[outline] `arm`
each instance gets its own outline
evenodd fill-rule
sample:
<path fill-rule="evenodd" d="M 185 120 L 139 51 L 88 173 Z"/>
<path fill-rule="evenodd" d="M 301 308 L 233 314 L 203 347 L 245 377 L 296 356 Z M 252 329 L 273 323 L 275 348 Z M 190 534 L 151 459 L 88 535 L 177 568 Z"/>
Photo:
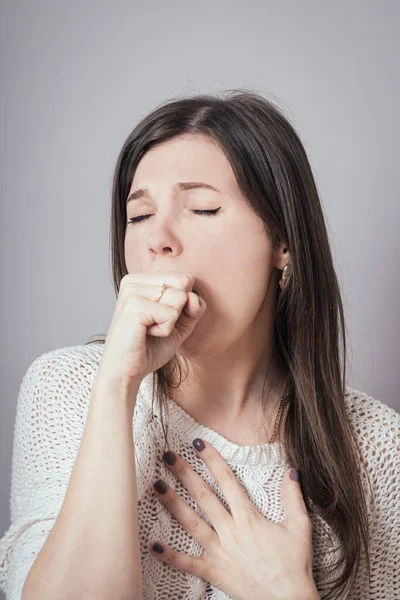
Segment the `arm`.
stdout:
<path fill-rule="evenodd" d="M 61 511 L 42 549 L 29 574 L 23 590 L 22 600 L 82 598 L 89 597 L 124 600 L 132 600 L 132 590 L 140 591 L 137 598 L 141 598 L 141 565 L 138 532 L 136 493 L 136 477 L 132 428 L 133 411 L 128 401 L 128 393 L 125 388 L 112 390 L 94 390 L 92 397 L 85 430 Z"/>
<path fill-rule="evenodd" d="M 400 414 L 395 418 L 394 414 L 386 435 L 377 449 L 380 454 L 380 459 L 377 465 L 377 471 L 374 476 L 377 482 L 376 493 L 376 514 L 370 534 L 371 570 L 371 582 L 366 581 L 366 589 L 362 599 L 395 598 L 400 597 Z"/>
<path fill-rule="evenodd" d="M 375 600 L 400 598 L 400 437 L 400 414 L 384 404 L 374 400 L 373 411 L 368 405 L 365 411 L 367 418 L 373 420 L 373 436 L 367 435 L 368 429 L 364 426 L 366 441 L 364 445 L 364 453 L 367 460 L 368 470 L 373 490 L 373 502 L 369 509 L 371 579 L 369 581 L 366 566 L 364 559 L 362 565 L 347 600 Z"/>
<path fill-rule="evenodd" d="M 71 599 L 82 600 L 86 598 L 132 600 L 132 590 L 141 598 L 141 567 L 138 534 L 136 495 L 136 476 L 132 424 L 134 405 L 138 388 L 129 390 L 117 385 L 112 389 L 98 389 L 93 384 L 85 428 L 82 436 L 82 417 L 75 408 L 83 400 L 78 397 L 81 390 L 75 389 L 71 377 L 61 381 L 51 361 L 37 361 L 42 366 L 35 379 L 31 370 L 29 384 L 24 386 L 18 401 L 13 458 L 12 513 L 13 524 L 10 529 L 12 552 L 8 552 L 10 574 L 7 589 L 7 598 L 19 600 L 22 586 L 22 600 Z"/>

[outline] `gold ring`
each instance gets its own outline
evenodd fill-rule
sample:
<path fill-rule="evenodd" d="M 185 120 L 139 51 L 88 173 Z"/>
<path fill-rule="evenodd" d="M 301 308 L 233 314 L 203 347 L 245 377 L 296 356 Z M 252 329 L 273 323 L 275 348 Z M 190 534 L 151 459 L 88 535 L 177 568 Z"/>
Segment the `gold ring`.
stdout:
<path fill-rule="evenodd" d="M 162 289 L 158 297 L 155 301 L 155 302 L 159 302 L 161 298 L 167 287 L 167 286 L 164 282 L 162 285 Z"/>

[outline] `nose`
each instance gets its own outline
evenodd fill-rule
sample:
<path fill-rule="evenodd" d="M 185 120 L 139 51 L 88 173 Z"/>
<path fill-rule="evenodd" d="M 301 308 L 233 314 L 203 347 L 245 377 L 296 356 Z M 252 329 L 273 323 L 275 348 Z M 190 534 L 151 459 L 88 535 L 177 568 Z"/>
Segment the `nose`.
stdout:
<path fill-rule="evenodd" d="M 147 240 L 149 249 L 152 254 L 163 256 L 165 255 L 178 256 L 182 253 L 183 249 L 181 241 L 179 237 L 171 226 L 167 223 L 167 219 L 164 219 L 163 221 L 153 227 L 149 233 Z"/>

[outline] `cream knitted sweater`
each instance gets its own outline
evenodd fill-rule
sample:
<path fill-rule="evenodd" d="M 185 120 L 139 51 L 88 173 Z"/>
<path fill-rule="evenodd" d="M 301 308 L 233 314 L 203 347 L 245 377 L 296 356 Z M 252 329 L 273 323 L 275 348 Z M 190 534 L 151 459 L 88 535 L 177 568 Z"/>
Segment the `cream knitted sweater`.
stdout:
<path fill-rule="evenodd" d="M 23 377 L 18 396 L 12 462 L 11 499 L 11 524 L 0 540 L 0 588 L 5 592 L 7 600 L 19 600 L 26 577 L 60 510 L 83 433 L 89 405 L 91 387 L 103 352 L 102 343 L 62 348 L 43 354 L 34 360 Z M 143 600 L 204 599 L 222 600 L 229 597 L 204 580 L 172 568 L 148 552 L 149 543 L 159 539 L 179 551 L 199 556 L 203 548 L 187 532 L 161 503 L 152 491 L 152 484 L 159 478 L 163 478 L 209 523 L 207 518 L 180 482 L 168 469 L 161 458 L 164 451 L 164 440 L 157 403 L 151 408 L 152 378 L 151 373 L 141 383 L 133 418 L 142 564 L 144 591 Z M 376 519 L 370 511 L 372 580 L 367 582 L 364 562 L 356 582 L 347 598 L 353 600 L 394 600 L 400 598 L 400 414 L 381 402 L 349 386 L 345 397 L 349 416 L 356 429 L 376 498 Z M 212 488 L 225 507 L 229 509 L 209 472 L 192 448 L 192 440 L 197 437 L 204 438 L 215 447 L 233 470 L 254 503 L 266 518 L 276 522 L 285 519 L 280 494 L 283 475 L 290 466 L 279 452 L 280 443 L 255 446 L 239 446 L 211 429 L 199 424 L 178 405 L 171 400 L 167 422 L 170 447 L 181 454 Z M 331 531 L 323 521 L 315 519 L 313 523 L 314 567 L 327 563 L 332 542 Z M 316 580 L 322 598 L 325 582 Z"/>

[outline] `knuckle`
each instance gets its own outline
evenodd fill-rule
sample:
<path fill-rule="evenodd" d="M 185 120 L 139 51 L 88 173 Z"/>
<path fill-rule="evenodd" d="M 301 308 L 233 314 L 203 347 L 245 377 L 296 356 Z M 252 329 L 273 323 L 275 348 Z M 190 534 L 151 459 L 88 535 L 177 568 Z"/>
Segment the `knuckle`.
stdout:
<path fill-rule="evenodd" d="M 236 518 L 240 524 L 242 526 L 246 528 L 250 529 L 255 519 L 255 511 L 250 507 L 240 513 Z"/>
<path fill-rule="evenodd" d="M 172 325 L 174 324 L 169 321 L 169 322 L 163 324 L 162 326 L 162 330 L 163 336 L 167 337 L 172 333 L 174 326 Z"/>
<path fill-rule="evenodd" d="M 119 289 L 119 294 L 123 294 L 127 293 L 127 290 L 129 290 L 129 286 L 133 283 L 135 283 L 135 280 L 132 275 L 128 273 L 123 276 L 120 282 Z"/>
<path fill-rule="evenodd" d="M 138 310 L 139 304 L 139 296 L 135 294 L 127 294 L 126 296 L 122 298 L 122 308 L 126 311 L 130 313 L 135 312 L 135 314 Z"/>
<path fill-rule="evenodd" d="M 173 317 L 172 317 L 175 322 L 178 318 L 179 318 L 181 310 L 178 308 L 174 306 L 175 307 L 170 307 L 172 312 L 173 312 Z"/>
<path fill-rule="evenodd" d="M 175 471 L 178 476 L 183 478 L 190 472 L 190 468 L 187 463 L 183 460 L 182 461 L 178 461 L 178 465 L 176 466 Z"/>
<path fill-rule="evenodd" d="M 222 485 L 225 484 L 229 484 L 234 481 L 235 477 L 232 471 L 228 468 L 223 468 L 218 474 L 218 480 Z"/>
<path fill-rule="evenodd" d="M 171 549 L 168 555 L 168 562 L 173 566 L 178 569 L 193 573 L 196 569 L 196 559 L 190 556 L 175 550 Z"/>
<path fill-rule="evenodd" d="M 202 577 L 208 581 L 214 586 L 220 588 L 224 588 L 224 580 L 221 572 L 215 564 L 211 561 L 201 557 L 200 560 L 200 564 L 199 573 L 202 573 Z"/>
<path fill-rule="evenodd" d="M 186 274 L 185 275 L 185 285 L 190 285 L 194 280 L 194 276 L 188 273 Z"/>
<path fill-rule="evenodd" d="M 201 523 L 200 522 L 200 518 L 196 516 L 195 516 L 188 518 L 185 524 L 185 528 L 187 529 L 190 534 L 195 533 L 199 528 Z"/>
<path fill-rule="evenodd" d="M 118 300 L 121 302 L 126 296 L 128 287 L 126 283 L 124 284 L 122 280 L 121 282 L 118 295 Z"/>
<path fill-rule="evenodd" d="M 180 311 L 186 302 L 187 300 L 187 293 L 183 290 L 177 290 L 176 294 L 177 298 L 177 301 L 179 308 L 178 310 Z"/>
<path fill-rule="evenodd" d="M 168 324 L 164 327 L 165 331 L 166 329 L 165 336 L 168 337 L 174 332 L 175 325 L 175 321 L 173 322 L 168 322 Z"/>
<path fill-rule="evenodd" d="M 174 565 L 178 565 L 181 564 L 181 557 L 180 553 L 174 550 L 170 550 L 168 558 L 169 558 L 169 562 Z"/>
<path fill-rule="evenodd" d="M 303 513 L 297 517 L 296 520 L 299 526 L 303 527 L 305 529 L 312 528 L 312 522 L 309 516 L 304 513 Z"/>
<path fill-rule="evenodd" d="M 122 288 L 127 282 L 128 280 L 129 282 L 129 274 L 125 274 L 122 278 L 120 282 L 120 288 Z"/>
<path fill-rule="evenodd" d="M 210 488 L 206 485 L 201 485 L 197 491 L 196 492 L 196 499 L 201 502 L 207 502 L 211 496 L 212 493 Z"/>
<path fill-rule="evenodd" d="M 167 496 L 161 499 L 163 500 L 165 505 L 171 510 L 174 514 L 179 506 L 179 500 L 176 494 L 172 493 L 174 494 L 169 495 L 165 495 Z"/>
<path fill-rule="evenodd" d="M 186 568 L 188 571 L 194 573 L 192 572 L 196 571 L 196 563 L 197 561 L 189 556 L 186 560 Z"/>
<path fill-rule="evenodd" d="M 301 513 L 301 514 L 295 517 L 295 521 L 296 527 L 303 530 L 310 531 L 312 530 L 312 522 L 310 518 L 307 514 L 303 513 Z"/>

